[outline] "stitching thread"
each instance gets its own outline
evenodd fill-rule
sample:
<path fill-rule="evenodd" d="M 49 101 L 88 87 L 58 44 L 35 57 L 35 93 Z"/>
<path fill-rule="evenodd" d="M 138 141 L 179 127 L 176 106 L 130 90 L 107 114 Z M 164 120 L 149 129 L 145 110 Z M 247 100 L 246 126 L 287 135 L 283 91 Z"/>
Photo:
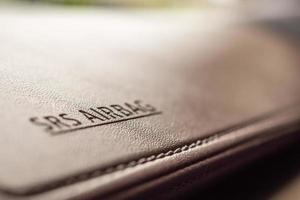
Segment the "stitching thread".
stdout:
<path fill-rule="evenodd" d="M 65 186 L 84 181 L 93 178 L 119 171 L 126 170 L 124 169 L 132 168 L 139 165 L 147 163 L 177 154 L 181 153 L 212 142 L 213 141 L 219 138 L 220 134 L 215 134 L 206 138 L 196 140 L 196 141 L 166 152 L 155 154 L 147 157 L 143 157 L 139 159 L 115 165 L 111 167 L 96 170 L 78 175 L 68 178 L 63 181 L 54 183 L 49 185 L 46 185 L 42 187 L 36 187 L 29 191 L 26 191 L 22 193 L 18 193 L 17 195 L 32 195 L 42 191 L 53 189 L 61 186 Z"/>
<path fill-rule="evenodd" d="M 289 106 L 285 107 L 249 120 L 227 128 L 222 130 L 217 131 L 213 134 L 205 138 L 199 139 L 193 142 L 169 151 L 152 155 L 147 157 L 143 157 L 139 159 L 119 164 L 106 168 L 94 170 L 67 178 L 63 180 L 59 180 L 55 182 L 51 183 L 47 183 L 43 185 L 34 187 L 29 190 L 25 191 L 15 191 L 7 189 L 0 188 L 0 192 L 11 195 L 20 196 L 28 196 L 44 192 L 60 187 L 69 185 L 103 175 L 123 170 L 157 160 L 187 151 L 192 149 L 198 147 L 202 146 L 216 140 L 225 135 L 235 130 L 237 130 L 250 125 L 269 118 L 276 114 L 281 113 L 285 109 L 294 108 L 294 104 Z"/>

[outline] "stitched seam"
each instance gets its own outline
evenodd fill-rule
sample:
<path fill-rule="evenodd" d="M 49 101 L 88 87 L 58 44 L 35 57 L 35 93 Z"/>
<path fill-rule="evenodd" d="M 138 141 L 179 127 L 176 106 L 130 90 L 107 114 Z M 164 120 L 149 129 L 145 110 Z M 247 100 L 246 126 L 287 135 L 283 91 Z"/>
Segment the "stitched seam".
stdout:
<path fill-rule="evenodd" d="M 233 146 L 232 148 L 225 149 L 225 150 L 218 153 L 212 155 L 212 156 L 201 159 L 191 164 L 186 165 L 175 170 L 169 173 L 167 173 L 163 175 L 159 176 L 160 178 L 169 176 L 171 174 L 178 172 L 178 171 L 187 169 L 189 167 L 193 167 L 195 165 L 200 164 L 204 162 L 211 160 L 209 159 L 214 159 L 215 157 L 222 156 L 225 152 L 225 154 L 229 151 L 234 150 L 238 147 L 238 148 L 242 146 Z M 257 141 L 257 138 L 255 138 L 256 140 L 251 140 L 251 139 L 246 141 L 240 144 L 243 145 L 247 144 L 246 145 L 250 142 L 254 142 Z M 144 183 L 146 184 L 153 181 L 154 180 L 155 182 L 155 178 L 147 181 Z M 215 170 L 211 170 L 211 168 L 210 167 L 207 171 L 206 169 L 206 174 L 207 172 L 209 173 Z M 270 142 L 269 140 L 265 140 L 267 141 L 263 141 L 263 143 Z M 137 186 L 135 185 L 134 185 L 129 188 L 127 188 L 127 190 L 131 188 Z M 110 193 L 106 196 L 110 196 L 111 193 Z M 144 184 L 141 184 L 138 186 L 142 185 Z M 261 139 L 260 137 L 259 139 Z"/>
<path fill-rule="evenodd" d="M 144 157 L 131 161 L 111 166 L 107 168 L 99 169 L 77 175 L 71 176 L 68 178 L 51 183 L 47 183 L 43 185 L 34 187 L 27 191 L 14 191 L 7 189 L 0 188 L 0 192 L 11 195 L 18 196 L 28 196 L 37 194 L 51 190 L 61 187 L 66 186 L 93 178 L 130 168 L 150 162 L 174 155 L 186 151 L 190 150 L 194 148 L 199 147 L 212 142 L 220 138 L 220 137 L 228 134 L 235 130 L 239 130 L 240 129 L 256 123 L 262 120 L 265 120 L 277 114 L 284 109 L 279 109 L 279 110 L 271 112 L 256 118 L 244 122 L 239 124 L 220 131 L 217 131 L 212 135 L 202 139 L 199 139 L 191 143 L 182 146 L 172 150 L 166 151 L 168 152 L 159 153 L 146 157 Z"/>
<path fill-rule="evenodd" d="M 228 151 L 233 150 L 237 148 L 237 146 L 233 146 L 232 148 L 227 148 L 223 151 L 219 153 L 215 154 L 212 156 L 208 157 L 204 159 L 199 160 L 196 162 L 192 164 L 187 165 L 176 170 L 174 171 L 178 171 L 202 162 L 204 162 L 208 160 L 217 156 L 219 156 L 227 152 Z M 201 140 L 197 140 L 196 142 L 196 146 L 193 146 L 193 144 L 194 142 L 187 146 L 189 147 L 189 148 L 185 150 L 183 150 L 177 153 L 179 153 L 184 152 L 199 146 L 204 146 L 202 145 L 207 144 L 217 139 L 222 135 L 219 134 L 217 134 L 212 136 L 211 140 L 210 137 L 206 138 L 201 141 L 208 139 L 208 142 L 206 143 L 201 142 L 203 143 L 201 145 L 197 145 L 197 142 Z M 257 138 L 254 139 L 259 140 L 262 138 L 265 138 L 262 143 L 270 142 L 269 138 L 261 137 Z M 247 140 L 241 143 L 243 145 L 250 143 L 248 142 L 253 142 L 255 143 L 252 137 L 252 139 Z M 293 129 L 283 129 L 284 132 L 284 130 L 287 132 L 291 132 L 295 131 L 295 128 L 291 128 Z M 167 176 L 171 173 L 160 176 L 161 177 Z M 278 136 L 278 135 L 275 138 L 283 136 L 281 135 Z M 168 155 L 164 156 L 167 157 Z M 274 139 L 273 136 L 272 139 Z M 177 148 L 180 149 L 182 148 Z M 221 134 L 223 135 L 225 134 Z M 186 146 L 188 145 L 184 145 Z M 174 154 L 176 154 L 175 152 Z M 159 157 L 158 159 L 160 159 Z M 150 181 L 152 181 L 151 179 Z"/>
<path fill-rule="evenodd" d="M 203 139 L 196 140 L 196 141 L 189 144 L 190 145 L 185 145 L 181 147 L 179 147 L 173 150 L 170 150 L 166 152 L 153 155 L 147 157 L 143 157 L 139 159 L 135 160 L 125 163 L 120 164 L 104 169 L 102 169 L 96 170 L 92 172 L 79 175 L 63 182 L 62 185 L 66 185 L 81 181 L 83 181 L 90 178 L 112 173 L 117 171 L 121 171 L 130 168 L 143 164 L 151 162 L 167 157 L 187 151 L 197 147 L 202 146 L 211 142 L 219 138 L 219 134 L 216 134 Z"/>
<path fill-rule="evenodd" d="M 204 145 L 212 142 L 218 139 L 222 134 L 215 134 L 208 137 L 201 139 L 196 140 L 196 141 L 189 144 L 184 145 L 175 149 L 167 151 L 168 152 L 159 153 L 146 157 L 144 157 L 131 161 L 124 163 L 118 164 L 107 168 L 95 170 L 77 175 L 66 179 L 62 181 L 48 184 L 41 187 L 37 187 L 33 188 L 29 191 L 19 192 L 15 192 L 6 190 L 2 190 L 4 193 L 13 195 L 22 196 L 34 195 L 35 194 L 64 186 L 66 186 L 93 178 L 119 171 L 120 171 L 140 165 L 158 160 L 163 158 L 172 156 Z"/>

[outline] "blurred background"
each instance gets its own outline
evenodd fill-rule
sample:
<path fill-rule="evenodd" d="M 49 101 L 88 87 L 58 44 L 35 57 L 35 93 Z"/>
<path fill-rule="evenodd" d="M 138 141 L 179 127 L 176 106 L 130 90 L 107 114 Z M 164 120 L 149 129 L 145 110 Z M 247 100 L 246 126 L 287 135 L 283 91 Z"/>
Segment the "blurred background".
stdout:
<path fill-rule="evenodd" d="M 153 12 L 153 16 L 166 12 L 182 11 L 195 13 L 207 12 L 220 13 L 225 17 L 239 24 L 246 24 L 250 27 L 249 31 L 256 30 L 261 30 L 266 31 L 266 34 L 276 35 L 279 40 L 286 41 L 294 50 L 296 54 L 300 55 L 300 51 L 298 51 L 300 38 L 300 1 L 294 0 L 209 0 L 206 1 L 202 0 L 0 0 L 0 10 L 15 13 L 28 10 L 47 10 L 48 13 L 64 12 L 64 10 L 85 10 L 96 12 L 110 11 L 135 10 Z M 237 174 L 228 176 L 221 180 L 219 184 L 210 187 L 200 191 L 193 191 L 189 194 L 183 194 L 184 198 L 189 197 L 197 200 L 199 196 L 206 199 L 219 199 L 223 198 L 230 199 L 300 199 L 300 151 L 299 144 L 296 142 L 287 150 L 279 154 L 270 155 L 266 160 L 260 161 L 237 173 Z M 207 24 L 211 24 L 211 14 L 203 17 Z M 155 13 L 158 9 L 161 13 Z M 0 19 L 4 16 L 0 15 Z M 267 35 L 264 39 L 268 38 Z"/>

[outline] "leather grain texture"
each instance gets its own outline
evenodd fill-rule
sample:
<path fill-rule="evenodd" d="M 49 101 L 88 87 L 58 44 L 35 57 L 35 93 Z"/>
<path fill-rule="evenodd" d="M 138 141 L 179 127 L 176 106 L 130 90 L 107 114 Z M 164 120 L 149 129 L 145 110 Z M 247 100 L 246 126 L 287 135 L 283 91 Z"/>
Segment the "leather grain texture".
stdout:
<path fill-rule="evenodd" d="M 40 12 L 27 10 L 19 13 L 4 11 L 0 13 L 0 92 L 1 117 L 0 185 L 1 199 L 57 199 L 86 198 L 94 196 L 117 198 L 133 197 L 139 186 L 154 180 L 163 181 L 162 176 L 168 174 L 176 177 L 178 170 L 199 162 L 205 167 L 205 160 L 243 144 L 264 144 L 271 139 L 280 142 L 282 138 L 298 129 L 299 111 L 299 60 L 295 49 L 277 35 L 251 27 L 238 25 L 218 14 L 202 14 L 191 12 L 150 12 L 124 11 L 117 13 L 109 12 L 57 10 Z M 209 16 L 211 24 L 205 23 Z"/>

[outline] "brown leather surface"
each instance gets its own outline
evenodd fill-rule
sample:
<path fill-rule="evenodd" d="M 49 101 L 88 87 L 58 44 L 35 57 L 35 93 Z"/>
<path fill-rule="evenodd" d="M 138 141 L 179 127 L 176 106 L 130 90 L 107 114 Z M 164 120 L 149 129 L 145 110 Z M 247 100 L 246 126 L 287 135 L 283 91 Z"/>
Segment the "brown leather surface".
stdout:
<path fill-rule="evenodd" d="M 79 197 L 84 198 L 96 195 L 114 194 L 138 183 L 145 183 L 154 177 L 158 179 L 164 174 L 171 174 L 179 169 L 251 140 L 259 142 L 283 137 L 291 132 L 282 131 L 282 127 L 291 127 L 297 130 L 300 114 L 298 105 L 299 97 L 299 61 L 295 48 L 275 34 L 252 27 L 236 25 L 219 13 L 201 15 L 196 12 L 144 12 L 124 11 L 120 13 L 90 11 L 32 11 L 28 10 L 18 13 L 3 11 L 0 15 L 1 30 L 0 35 L 0 101 L 2 117 L 1 121 L 0 160 L 0 188 L 3 198 L 62 199 Z M 122 113 L 114 110 L 115 114 L 105 121 L 94 118 L 94 122 L 86 118 L 79 110 L 92 112 L 90 108 L 109 107 L 113 104 L 126 105 L 126 103 L 142 105 L 144 110 L 129 117 Z M 50 116 L 61 119 L 60 113 L 79 120 L 81 124 L 75 127 L 75 120 L 63 120 L 68 125 L 54 124 L 44 119 Z M 32 123 L 33 118 L 49 126 Z M 209 25 L 203 26 L 208 17 L 212 20 Z"/>

